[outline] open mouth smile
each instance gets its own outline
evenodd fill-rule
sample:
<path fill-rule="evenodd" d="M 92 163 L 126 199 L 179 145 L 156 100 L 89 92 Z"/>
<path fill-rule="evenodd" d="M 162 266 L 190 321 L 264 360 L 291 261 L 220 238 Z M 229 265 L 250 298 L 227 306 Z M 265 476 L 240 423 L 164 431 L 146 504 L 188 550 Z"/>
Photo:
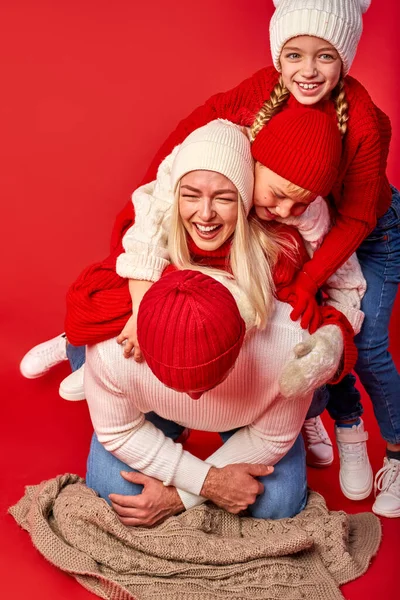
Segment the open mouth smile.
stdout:
<path fill-rule="evenodd" d="M 219 224 L 209 225 L 204 225 L 197 223 L 193 223 L 194 226 L 199 236 L 200 237 L 204 239 L 211 239 L 215 237 L 219 232 L 223 225 Z"/>
<path fill-rule="evenodd" d="M 322 84 L 321 82 L 307 83 L 299 82 L 295 82 L 300 89 L 304 92 L 311 92 L 317 90 Z"/>

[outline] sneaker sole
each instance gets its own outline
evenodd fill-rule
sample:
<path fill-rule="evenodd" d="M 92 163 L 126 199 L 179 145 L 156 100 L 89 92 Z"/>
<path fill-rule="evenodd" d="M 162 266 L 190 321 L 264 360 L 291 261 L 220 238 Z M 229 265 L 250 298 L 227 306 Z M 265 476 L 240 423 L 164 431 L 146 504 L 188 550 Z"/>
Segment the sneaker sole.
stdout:
<path fill-rule="evenodd" d="M 307 467 L 311 467 L 315 469 L 323 469 L 327 467 L 330 467 L 333 462 L 333 457 L 326 460 L 321 460 L 317 461 L 312 459 L 313 454 L 308 452 L 307 451 L 306 457 L 306 461 Z"/>
<path fill-rule="evenodd" d="M 363 500 L 369 497 L 372 491 L 373 486 L 373 482 L 371 479 L 371 482 L 369 486 L 365 490 L 361 490 L 358 492 L 350 492 L 343 486 L 341 478 L 339 477 L 340 487 L 343 494 L 348 499 L 356 501 Z"/>
<path fill-rule="evenodd" d="M 333 458 L 326 461 L 313 462 L 308 460 L 307 458 L 306 462 L 307 466 L 313 468 L 326 468 L 332 465 L 333 461 Z"/>
<path fill-rule="evenodd" d="M 85 393 L 83 391 L 75 392 L 71 392 L 71 393 L 63 391 L 64 390 L 59 389 L 59 393 L 60 397 L 66 400 L 71 401 L 81 401 L 86 399 Z"/>
<path fill-rule="evenodd" d="M 400 509 L 392 513 L 388 513 L 380 512 L 379 510 L 375 509 L 374 504 L 372 508 L 373 513 L 379 516 L 387 518 L 399 518 L 400 516 Z"/>
<path fill-rule="evenodd" d="M 38 374 L 33 375 L 29 374 L 29 375 L 25 373 L 20 369 L 20 372 L 23 377 L 27 379 L 33 380 L 34 379 L 39 378 L 45 375 L 50 371 L 48 370 L 47 370 Z"/>

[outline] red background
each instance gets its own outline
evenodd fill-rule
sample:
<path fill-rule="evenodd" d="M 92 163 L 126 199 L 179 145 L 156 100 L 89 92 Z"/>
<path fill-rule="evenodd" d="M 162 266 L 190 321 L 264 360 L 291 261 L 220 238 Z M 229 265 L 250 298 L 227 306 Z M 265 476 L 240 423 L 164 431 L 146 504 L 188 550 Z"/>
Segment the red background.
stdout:
<path fill-rule="evenodd" d="M 1 227 L 2 285 L 0 321 L 2 334 L 1 387 L 2 406 L 6 413 L 1 439 L 0 465 L 1 511 L 0 563 L 2 587 L 9 586 L 11 598 L 90 598 L 80 586 L 45 563 L 31 547 L 29 538 L 4 511 L 22 495 L 24 486 L 69 470 L 83 475 L 90 429 L 86 405 L 62 402 L 57 394 L 58 381 L 69 372 L 65 364 L 43 379 L 27 382 L 18 373 L 18 363 L 29 346 L 61 332 L 64 315 L 64 298 L 68 286 L 84 266 L 106 255 L 113 219 L 143 175 L 151 158 L 176 123 L 213 93 L 230 88 L 269 62 L 268 23 L 273 9 L 271 0 L 132 1 L 80 0 L 3 0 L 0 9 L 1 102 L 0 121 L 1 140 L 0 161 L 2 211 Z M 374 0 L 364 20 L 365 29 L 351 73 L 363 82 L 378 105 L 392 118 L 393 134 L 388 174 L 394 184 L 400 185 L 397 163 L 400 152 L 399 110 L 398 29 L 400 6 L 397 0 Z M 387 591 L 394 580 L 394 565 L 386 556 L 385 560 L 378 558 L 364 580 L 351 585 L 352 599 L 379 578 L 378 563 L 385 572 Z M 386 521 L 386 544 L 395 539 L 393 526 Z M 396 309 L 391 332 L 398 330 L 400 308 Z M 399 357 L 399 343 L 392 334 L 393 351 Z M 374 469 L 380 467 L 382 450 L 378 440 L 379 456 Z M 389 555 L 398 551 L 385 545 Z M 393 569 L 388 580 L 388 563 Z M 339 498 L 334 508 L 341 507 Z"/>

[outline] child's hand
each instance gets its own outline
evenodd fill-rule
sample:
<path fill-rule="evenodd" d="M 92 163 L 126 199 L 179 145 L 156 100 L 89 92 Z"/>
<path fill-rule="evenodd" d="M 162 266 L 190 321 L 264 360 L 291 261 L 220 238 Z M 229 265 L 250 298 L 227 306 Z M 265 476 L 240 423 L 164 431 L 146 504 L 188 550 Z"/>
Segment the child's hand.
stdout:
<path fill-rule="evenodd" d="M 133 349 L 133 357 L 136 362 L 142 362 L 143 358 L 138 341 L 137 336 L 137 313 L 133 313 L 127 322 L 124 328 L 120 334 L 117 338 L 117 342 L 120 344 L 123 344 L 123 353 L 126 358 L 129 358 L 132 354 Z"/>
<path fill-rule="evenodd" d="M 322 319 L 320 308 L 315 297 L 318 289 L 314 282 L 310 279 L 306 273 L 300 272 L 293 283 L 279 290 L 277 294 L 279 300 L 289 303 L 293 308 L 293 310 L 290 315 L 291 320 L 296 321 L 301 317 L 300 324 L 303 329 L 308 329 L 312 335 L 321 325 Z"/>
<path fill-rule="evenodd" d="M 335 325 L 328 325 L 322 327 L 302 343 L 297 344 L 294 349 L 295 358 L 288 362 L 285 366 L 280 377 L 279 386 L 281 394 L 287 398 L 294 399 L 310 393 L 333 378 L 337 372 L 340 365 L 343 352 L 343 336 L 339 327 Z"/>

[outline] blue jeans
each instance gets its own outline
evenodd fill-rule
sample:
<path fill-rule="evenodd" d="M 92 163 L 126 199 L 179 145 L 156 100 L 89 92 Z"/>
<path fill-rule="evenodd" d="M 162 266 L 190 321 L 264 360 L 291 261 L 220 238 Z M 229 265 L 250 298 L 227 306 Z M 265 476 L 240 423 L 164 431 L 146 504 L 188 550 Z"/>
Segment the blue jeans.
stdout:
<path fill-rule="evenodd" d="M 259 496 L 254 504 L 248 507 L 248 511 L 254 518 L 275 519 L 295 516 L 305 507 L 307 496 L 307 489 L 305 451 L 302 436 L 299 435 L 294 445 L 284 458 L 275 465 L 275 470 L 271 475 L 258 478 L 265 486 L 265 492 Z M 108 502 L 110 492 L 125 495 L 139 495 L 143 489 L 141 485 L 128 482 L 120 475 L 120 470 L 129 471 L 133 470 L 109 452 L 99 443 L 95 434 L 93 434 L 87 465 L 86 483 Z M 147 413 L 146 418 L 160 428 L 169 438 L 176 439 L 184 428 L 170 421 L 163 419 L 154 413 Z M 221 433 L 222 441 L 226 441 L 235 431 Z"/>
<path fill-rule="evenodd" d="M 69 360 L 72 371 L 76 371 L 84 364 L 85 360 L 86 346 L 74 346 L 68 343 L 66 349 L 67 356 Z"/>
<path fill-rule="evenodd" d="M 361 307 L 365 314 L 365 318 L 361 331 L 354 339 L 359 352 L 355 370 L 371 399 L 375 415 L 383 438 L 393 444 L 400 444 L 400 376 L 388 351 L 389 339 L 388 331 L 390 319 L 400 279 L 400 192 L 393 188 L 392 205 L 385 214 L 379 219 L 376 227 L 357 250 L 357 255 L 368 286 Z M 337 420 L 351 419 L 362 414 L 359 391 L 355 388 L 355 377 L 349 374 L 339 385 L 329 386 L 330 397 L 327 408 L 331 417 Z"/>

